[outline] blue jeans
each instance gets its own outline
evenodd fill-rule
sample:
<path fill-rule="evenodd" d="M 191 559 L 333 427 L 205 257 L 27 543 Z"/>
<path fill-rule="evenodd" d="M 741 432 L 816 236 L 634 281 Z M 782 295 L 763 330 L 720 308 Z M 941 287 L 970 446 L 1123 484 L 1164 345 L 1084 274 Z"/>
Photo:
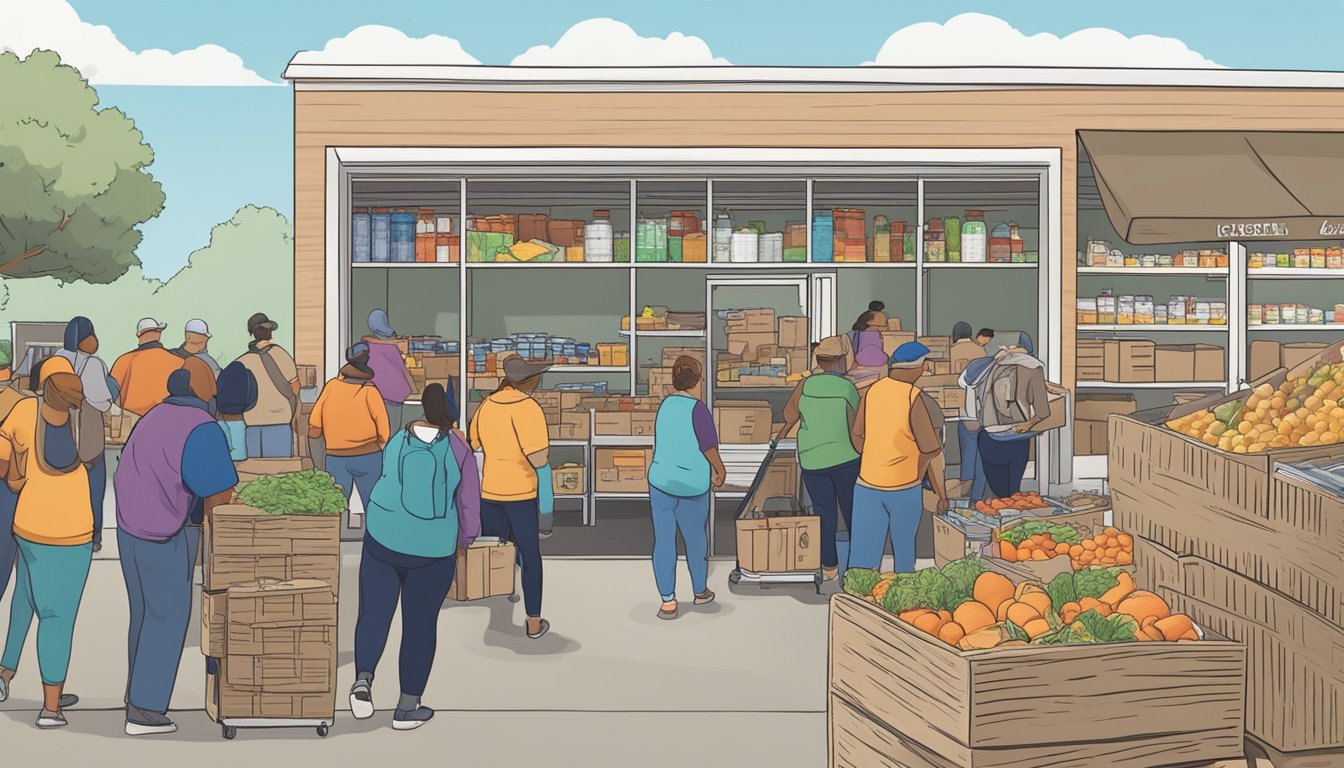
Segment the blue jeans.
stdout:
<path fill-rule="evenodd" d="M 656 585 L 663 601 L 675 600 L 677 552 L 676 536 L 679 529 L 685 545 L 686 557 L 694 594 L 702 594 L 707 590 L 708 552 L 707 529 L 710 497 L 708 492 L 697 497 L 681 497 L 670 495 L 650 485 L 650 499 L 654 540 L 652 560 Z"/>
<path fill-rule="evenodd" d="M 21 654 L 33 617 L 38 619 L 37 650 L 40 673 L 44 684 L 57 685 L 65 682 L 68 671 L 75 622 L 89 571 L 92 555 L 92 544 L 60 546 L 40 544 L 17 538 L 18 551 L 16 588 L 11 606 L 9 627 L 0 666 L 17 671 Z"/>
<path fill-rule="evenodd" d="M 481 499 L 481 527 L 483 536 L 496 536 L 503 540 L 512 541 L 515 545 L 520 563 L 526 613 L 530 617 L 541 617 L 543 579 L 539 532 L 539 509 L 537 499 L 504 502 Z"/>
<path fill-rule="evenodd" d="M 970 494 L 970 500 L 974 502 L 985 498 L 986 481 L 979 450 L 979 433 L 967 430 L 963 422 L 957 422 L 960 463 L 958 469 L 958 478 L 963 481 L 969 480 L 973 482 Z"/>
<path fill-rule="evenodd" d="M 17 503 L 17 494 L 10 490 L 7 482 L 0 478 L 0 597 L 2 599 L 16 565 L 17 553 L 17 541 L 12 532 Z"/>
<path fill-rule="evenodd" d="M 247 458 L 287 458 L 293 456 L 293 430 L 290 424 L 260 426 L 246 426 Z"/>
<path fill-rule="evenodd" d="M 802 478 L 816 514 L 820 517 L 821 529 L 821 563 L 824 568 L 837 568 L 839 563 L 837 544 L 838 517 L 843 516 L 846 531 L 852 531 L 853 524 L 852 515 L 855 488 L 862 459 L 857 459 L 851 462 L 822 470 L 803 470 Z"/>
<path fill-rule="evenodd" d="M 129 602 L 128 665 L 127 701 L 138 709 L 164 714 L 168 709 L 184 645 L 192 609 L 194 561 L 199 534 L 195 528 L 185 528 L 167 541 L 157 542 L 136 538 L 121 530 L 117 532 L 120 560 Z"/>
<path fill-rule="evenodd" d="M 107 467 L 106 456 L 98 458 L 95 464 L 87 469 L 93 515 L 93 544 L 98 545 L 102 544 L 104 503 L 107 480 Z"/>
<path fill-rule="evenodd" d="M 325 463 L 325 469 L 342 489 L 347 500 L 351 497 L 352 488 L 357 488 L 363 507 L 367 510 L 371 493 L 381 473 L 382 465 L 382 452 L 375 452 L 359 456 L 333 456 L 328 454 Z"/>
<path fill-rule="evenodd" d="M 359 574 L 359 610 L 355 633 L 355 662 L 357 675 L 367 674 L 371 679 L 386 646 L 390 625 L 399 604 L 402 616 L 401 644 L 399 658 L 400 693 L 417 697 L 423 695 L 437 647 L 437 620 L 455 575 L 455 556 L 431 559 L 393 552 L 366 535 L 364 542 Z"/>
<path fill-rule="evenodd" d="M 855 489 L 853 519 L 854 527 L 851 532 L 849 568 L 880 568 L 886 538 L 890 537 L 896 572 L 913 572 L 915 565 L 915 538 L 923 512 L 921 486 L 897 491 L 881 491 L 858 484 Z"/>
<path fill-rule="evenodd" d="M 1004 498 L 1019 492 L 1030 454 L 1031 439 L 1003 440 L 994 439 L 987 433 L 982 431 L 979 438 L 979 450 L 986 480 L 993 495 L 999 498 Z"/>

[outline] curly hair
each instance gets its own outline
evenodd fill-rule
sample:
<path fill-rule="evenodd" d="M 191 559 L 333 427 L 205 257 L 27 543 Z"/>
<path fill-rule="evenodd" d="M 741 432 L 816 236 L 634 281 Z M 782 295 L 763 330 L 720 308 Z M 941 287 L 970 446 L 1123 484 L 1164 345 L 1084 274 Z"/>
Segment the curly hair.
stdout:
<path fill-rule="evenodd" d="M 682 355 L 675 360 L 672 369 L 673 387 L 679 391 L 688 391 L 700 383 L 703 377 L 702 366 L 698 360 L 690 356 Z"/>

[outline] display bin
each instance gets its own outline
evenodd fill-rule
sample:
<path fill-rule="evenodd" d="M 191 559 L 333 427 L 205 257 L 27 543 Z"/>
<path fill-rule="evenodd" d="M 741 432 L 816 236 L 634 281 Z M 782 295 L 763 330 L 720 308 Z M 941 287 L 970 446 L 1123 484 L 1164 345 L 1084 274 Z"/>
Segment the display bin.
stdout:
<path fill-rule="evenodd" d="M 1242 644 L 1206 635 L 1206 639 L 1195 643 L 1136 643 L 1006 648 L 963 652 L 900 621 L 895 615 L 849 594 L 833 596 L 830 606 L 829 711 L 830 766 L 865 768 L 876 765 L 928 765 L 940 768 L 1053 768 L 1106 765 L 1110 768 L 1138 768 L 1211 762 L 1243 755 L 1246 654 Z"/>
<path fill-rule="evenodd" d="M 201 549 L 204 566 L 203 586 L 206 591 L 217 592 L 238 584 L 267 578 L 288 581 L 295 579 L 316 579 L 325 583 L 333 593 L 338 593 L 340 572 L 339 536 L 342 519 L 337 515 L 267 515 L 252 507 L 240 504 L 217 506 L 206 515 Z"/>
<path fill-rule="evenodd" d="M 1136 539 L 1137 582 L 1165 598 L 1174 610 L 1188 614 L 1197 625 L 1246 645 L 1246 732 L 1274 749 L 1289 753 L 1327 749 L 1333 752 L 1273 765 L 1334 766 L 1344 764 L 1344 629 L 1284 594 L 1204 558 L 1179 555 L 1153 542 Z"/>
<path fill-rule="evenodd" d="M 1335 623 L 1344 623 L 1344 569 L 1340 566 L 1344 543 L 1344 505 L 1292 480 L 1276 480 L 1272 472 L 1277 463 L 1344 456 L 1344 445 L 1291 448 L 1253 455 L 1227 453 L 1162 426 L 1163 416 L 1144 423 L 1152 411 L 1129 416 L 1111 416 L 1109 468 L 1115 527 L 1181 554 L 1201 557 L 1263 583 L 1307 605 Z"/>

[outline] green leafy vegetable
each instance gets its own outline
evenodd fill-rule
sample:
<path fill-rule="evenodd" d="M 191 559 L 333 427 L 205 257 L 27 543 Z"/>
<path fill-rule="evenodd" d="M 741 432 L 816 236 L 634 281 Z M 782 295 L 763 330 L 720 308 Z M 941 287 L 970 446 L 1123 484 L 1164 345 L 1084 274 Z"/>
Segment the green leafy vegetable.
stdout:
<path fill-rule="evenodd" d="M 884 596 L 882 606 L 891 612 L 899 613 L 916 608 L 930 608 L 936 610 L 951 610 L 967 599 L 966 594 L 958 592 L 956 586 L 943 572 L 935 568 L 929 568 L 913 574 L 900 574 Z"/>
<path fill-rule="evenodd" d="M 1073 574 L 1066 572 L 1058 574 L 1045 588 L 1050 597 L 1052 604 L 1057 610 L 1068 602 L 1077 602 L 1079 598 L 1076 588 Z"/>
<path fill-rule="evenodd" d="M 986 569 L 983 562 L 978 555 L 973 554 L 959 560 L 949 563 L 941 569 L 943 574 L 949 579 L 956 594 L 966 598 L 971 598 L 975 581 Z M 954 606 L 946 609 L 951 611 Z"/>
<path fill-rule="evenodd" d="M 1004 530 L 999 534 L 999 539 L 1017 545 L 1023 541 L 1037 534 L 1047 534 L 1057 543 L 1076 544 L 1081 542 L 1081 537 L 1077 530 L 1070 526 L 1040 521 L 1029 521 Z"/>
<path fill-rule="evenodd" d="M 1213 411 L 1215 418 L 1229 427 L 1233 426 L 1244 405 L 1244 401 L 1237 400 L 1225 403 L 1215 408 Z"/>
<path fill-rule="evenodd" d="M 292 473 L 262 477 L 243 485 L 237 496 L 241 502 L 270 515 L 341 515 L 347 507 L 344 493 L 329 474 L 315 469 Z"/>
<path fill-rule="evenodd" d="M 1073 624 L 1081 624 L 1085 630 L 1095 638 L 1092 642 L 1105 643 L 1135 641 L 1138 625 L 1131 617 L 1121 614 L 1112 614 L 1108 616 L 1103 616 L 1092 609 L 1079 615 Z"/>
<path fill-rule="evenodd" d="M 1078 600 L 1089 597 L 1098 598 L 1119 584 L 1118 574 L 1122 570 L 1119 568 L 1095 568 L 1079 571 L 1074 574 L 1075 593 Z"/>
<path fill-rule="evenodd" d="M 844 590 L 849 594 L 861 597 L 869 596 L 881 577 L 879 571 L 868 569 L 846 569 L 844 576 Z"/>

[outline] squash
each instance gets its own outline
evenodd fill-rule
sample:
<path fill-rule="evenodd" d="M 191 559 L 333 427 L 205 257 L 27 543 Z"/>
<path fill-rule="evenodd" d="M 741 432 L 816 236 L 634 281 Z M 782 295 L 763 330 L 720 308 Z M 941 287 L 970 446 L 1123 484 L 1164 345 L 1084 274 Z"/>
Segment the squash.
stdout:
<path fill-rule="evenodd" d="M 999 541 L 1000 559 L 1009 562 L 1017 562 L 1019 558 L 1018 554 L 1018 550 L 1016 546 L 1010 542 L 1006 541 Z"/>
<path fill-rule="evenodd" d="M 1026 623 L 1022 628 L 1032 640 L 1052 630 L 1050 624 L 1043 618 L 1038 618 Z"/>
<path fill-rule="evenodd" d="M 1120 571 L 1118 575 L 1118 585 L 1101 596 L 1100 601 L 1112 606 L 1116 606 L 1125 598 L 1138 588 L 1131 576 L 1125 571 Z"/>
<path fill-rule="evenodd" d="M 968 634 L 959 641 L 958 646 L 961 650 L 981 650 L 993 648 L 1009 639 L 1007 631 L 1002 625 L 996 624 Z"/>
<path fill-rule="evenodd" d="M 931 635 L 937 636 L 942 626 L 948 622 L 944 620 L 935 612 L 930 612 L 917 617 L 913 623 L 916 628 Z"/>
<path fill-rule="evenodd" d="M 919 617 L 929 613 L 933 613 L 932 609 L 924 608 L 916 608 L 901 612 L 898 616 L 900 620 L 913 625 Z"/>
<path fill-rule="evenodd" d="M 1115 611 L 1130 616 L 1142 625 L 1145 620 L 1151 617 L 1161 619 L 1170 616 L 1170 608 L 1162 598 L 1151 592 L 1143 590 L 1133 592 L 1115 607 Z"/>
<path fill-rule="evenodd" d="M 1045 590 L 1037 583 L 1029 581 L 1024 581 L 1017 585 L 1013 598 L 1020 601 L 1023 595 L 1030 591 L 1044 592 Z"/>
<path fill-rule="evenodd" d="M 1019 602 L 1027 604 L 1035 608 L 1039 615 L 1043 617 L 1047 615 L 1052 609 L 1052 602 L 1050 597 L 1047 593 L 1041 592 L 1029 591 L 1023 595 Z"/>
<path fill-rule="evenodd" d="M 1007 612 L 1009 608 L 1016 604 L 1016 601 L 1009 597 L 1008 599 L 1001 601 L 995 610 L 996 621 L 1001 622 L 1007 620 Z"/>
<path fill-rule="evenodd" d="M 1014 588 L 1012 582 L 1006 577 L 997 573 L 986 571 L 978 576 L 973 584 L 972 595 L 973 599 L 987 607 L 995 608 L 1005 601 L 1012 598 L 1014 594 Z"/>
<path fill-rule="evenodd" d="M 1016 602 L 1006 611 L 1006 619 L 1020 627 L 1033 620 L 1043 618 L 1041 614 L 1032 605 L 1022 602 Z"/>
<path fill-rule="evenodd" d="M 1071 624 L 1082 611 L 1081 606 L 1076 602 L 1066 602 L 1059 610 L 1061 621 L 1065 624 Z"/>
<path fill-rule="evenodd" d="M 1164 618 L 1154 621 L 1153 626 L 1162 633 L 1166 641 L 1175 641 L 1180 639 L 1188 633 L 1194 632 L 1194 626 L 1189 617 L 1183 614 L 1173 614 Z"/>
<path fill-rule="evenodd" d="M 952 620 L 963 628 L 963 634 L 969 632 L 975 632 L 987 626 L 994 624 L 996 620 L 995 614 L 984 603 L 974 600 L 962 603 L 953 613 Z"/>
<path fill-rule="evenodd" d="M 951 645 L 957 645 L 966 634 L 965 629 L 958 622 L 947 622 L 940 630 L 938 636 L 940 640 Z"/>

